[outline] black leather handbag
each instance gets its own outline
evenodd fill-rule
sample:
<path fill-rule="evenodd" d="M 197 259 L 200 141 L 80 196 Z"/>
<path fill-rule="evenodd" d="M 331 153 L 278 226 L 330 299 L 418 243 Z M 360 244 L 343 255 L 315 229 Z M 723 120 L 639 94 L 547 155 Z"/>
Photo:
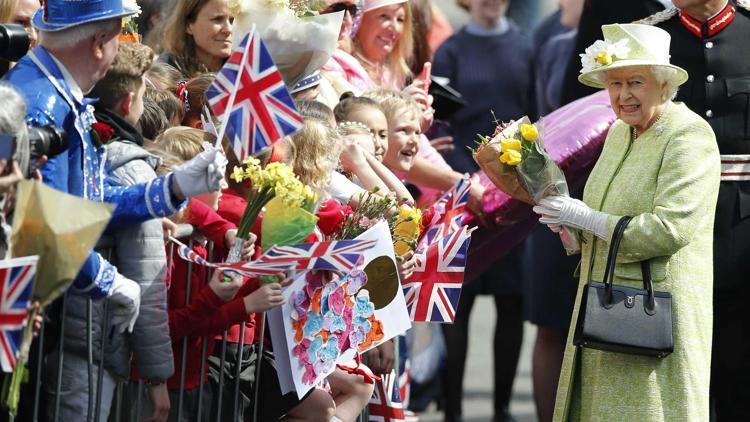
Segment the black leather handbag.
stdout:
<path fill-rule="evenodd" d="M 654 291 L 649 260 L 641 261 L 643 289 L 621 286 L 613 284 L 617 252 L 625 229 L 632 217 L 623 217 L 617 223 L 609 249 L 603 283 L 590 279 L 584 289 L 573 341 L 575 345 L 589 348 L 621 353 L 651 356 L 662 358 L 673 352 L 672 293 Z"/>

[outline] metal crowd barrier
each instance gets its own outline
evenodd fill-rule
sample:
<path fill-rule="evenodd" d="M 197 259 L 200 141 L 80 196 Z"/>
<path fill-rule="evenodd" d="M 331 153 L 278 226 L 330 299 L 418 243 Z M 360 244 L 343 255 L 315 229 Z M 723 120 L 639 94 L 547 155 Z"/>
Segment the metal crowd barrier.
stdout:
<path fill-rule="evenodd" d="M 43 321 L 39 334 L 35 340 L 36 360 L 28 362 L 33 376 L 31 388 L 23 391 L 30 392 L 33 397 L 21 396 L 19 420 L 46 421 L 46 409 L 41 409 L 42 401 L 42 382 L 51 382 L 55 385 L 51 421 L 69 422 L 60 420 L 62 380 L 62 371 L 66 351 L 64 345 L 67 300 L 64 294 L 60 299 L 59 339 L 56 348 L 58 353 L 56 378 L 52 380 L 43 380 L 44 354 L 44 342 L 46 325 Z M 88 382 L 88 404 L 85 418 L 87 422 L 101 422 L 103 380 L 107 335 L 102 335 L 100 349 L 94 351 L 93 342 L 93 300 L 88 297 L 86 305 L 86 350 L 87 370 L 85 375 Z M 212 409 L 204 409 L 203 393 L 205 392 L 207 349 L 209 341 L 215 341 L 213 337 L 204 337 L 202 343 L 200 371 L 201 375 L 198 390 L 197 413 L 194 420 L 205 420 L 218 421 L 222 420 L 222 410 L 221 401 L 227 387 L 231 387 L 237 405 L 231 409 L 231 421 L 237 421 L 241 403 L 238 399 L 240 391 L 240 373 L 243 347 L 237 347 L 235 379 L 232 386 L 226 386 L 224 372 L 220 371 L 218 391 L 214 392 L 212 403 L 216 403 L 216 417 L 212 418 L 208 413 Z M 141 379 L 135 389 L 134 403 L 125 403 L 125 391 L 128 387 L 128 381 L 117 382 L 108 422 L 119 422 L 123 420 L 123 409 L 130 409 L 130 422 L 138 422 L 143 406 L 142 399 L 146 386 Z M 184 401 L 188 338 L 184 337 L 182 341 L 180 352 L 182 357 L 180 367 L 174 369 L 180 377 L 180 385 L 177 395 L 177 400 L 171 403 L 172 410 L 180 421 L 185 413 L 185 405 Z M 114 242 L 111 237 L 104 236 L 98 243 L 96 249 L 107 259 L 112 258 Z M 179 238 L 190 237 L 188 246 L 193 247 L 195 234 L 191 225 L 180 225 L 175 236 Z M 190 303 L 192 283 L 193 263 L 188 263 L 186 294 L 186 306 Z M 222 336 L 220 353 L 221 359 L 220 365 L 222 369 L 226 363 L 227 333 L 226 329 Z M 167 266 L 174 260 L 174 244 L 169 246 Z M 109 333 L 109 320 L 105 317 L 102 322 L 102 333 Z M 105 299 L 103 315 L 109 315 L 109 304 Z M 24 413 L 29 400 L 34 400 L 28 415 Z M 209 241 L 208 246 L 209 254 L 213 254 L 213 246 Z M 240 341 L 241 345 L 244 335 L 244 322 Z M 9 420 L 13 420 L 13 416 L 9 414 Z"/>
<path fill-rule="evenodd" d="M 245 323 L 240 326 L 239 341 L 235 358 L 233 385 L 225 385 L 225 367 L 227 360 L 228 330 L 224 331 L 221 338 L 218 390 L 213 392 L 211 403 L 215 405 L 215 419 L 208 414 L 212 409 L 204 409 L 203 397 L 206 379 L 207 346 L 209 341 L 216 341 L 214 337 L 203 337 L 201 354 L 200 377 L 197 410 L 194 420 L 199 421 L 241 421 L 240 378 L 242 366 Z M 52 422 L 70 422 L 60 420 L 61 391 L 62 387 L 62 370 L 65 357 L 64 337 L 66 326 L 66 294 L 60 298 L 60 316 L 58 345 L 57 376 L 55 380 L 43 380 L 45 323 L 42 324 L 39 334 L 35 340 L 37 352 L 35 362 L 28 362 L 33 376 L 31 388 L 24 389 L 23 392 L 32 392 L 33 398 L 22 395 L 19 407 L 21 414 L 20 420 L 47 421 L 44 409 L 40 409 L 42 402 L 42 383 L 52 381 L 55 386 Z M 86 317 L 87 367 L 86 378 L 88 382 L 88 408 L 86 422 L 101 422 L 102 394 L 107 335 L 102 335 L 100 349 L 94 351 L 93 342 L 93 301 L 90 297 L 87 301 Z M 141 402 L 146 386 L 142 380 L 136 384 L 135 403 L 125 403 L 125 391 L 128 387 L 128 381 L 118 381 L 115 391 L 108 422 L 119 422 L 123 420 L 123 409 L 130 409 L 131 416 L 127 422 L 138 422 L 143 406 Z M 186 413 L 185 404 L 185 384 L 187 360 L 188 338 L 184 337 L 181 343 L 181 366 L 174 371 L 180 378 L 177 400 L 171 402 L 171 413 L 175 413 L 179 422 Z M 96 249 L 107 259 L 112 258 L 114 243 L 113 238 L 104 236 L 98 243 Z M 197 233 L 193 232 L 192 226 L 180 225 L 175 237 L 181 238 L 190 237 L 188 246 L 193 247 Z M 191 302 L 193 263 L 188 263 L 186 294 L 186 306 Z M 232 394 L 234 406 L 229 409 L 223 409 L 222 403 L 226 394 Z M 109 318 L 104 317 L 102 323 L 102 333 L 109 333 Z M 174 244 L 170 244 L 167 260 L 168 266 L 174 258 Z M 32 399 L 33 403 L 30 415 L 22 413 L 27 408 L 23 405 Z M 103 315 L 109 316 L 109 303 L 105 299 Z M 213 245 L 209 242 L 207 247 L 209 252 L 209 260 L 213 258 Z M 365 408 L 359 419 L 365 421 L 369 419 Z M 262 358 L 258 355 L 258 365 Z M 225 412 L 229 412 L 229 420 Z M 208 278 L 211 272 L 206 272 Z M 13 420 L 12 414 L 8 419 Z M 252 412 L 252 408 L 245 411 Z"/>

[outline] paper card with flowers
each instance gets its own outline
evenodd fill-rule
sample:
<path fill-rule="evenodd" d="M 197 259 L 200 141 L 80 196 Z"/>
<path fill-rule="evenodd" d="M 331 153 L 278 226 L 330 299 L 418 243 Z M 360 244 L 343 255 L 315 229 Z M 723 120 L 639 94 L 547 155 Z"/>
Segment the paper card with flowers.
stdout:
<path fill-rule="evenodd" d="M 545 149 L 543 142 L 543 128 L 540 123 L 532 124 L 526 115 L 518 120 L 506 125 L 499 124 L 492 136 L 481 136 L 473 153 L 474 159 L 487 176 L 498 188 L 514 198 L 534 206 L 542 198 L 552 195 L 570 195 L 565 175 Z M 569 251 L 580 250 L 579 240 L 573 230 L 564 227 L 560 234 L 563 245 Z"/>
<path fill-rule="evenodd" d="M 300 398 L 322 381 L 339 365 L 344 365 L 354 359 L 356 354 L 365 352 L 394 337 L 403 334 L 412 326 L 398 279 L 391 236 L 388 226 L 384 220 L 356 238 L 363 240 L 376 240 L 376 245 L 363 253 L 363 258 L 356 269 L 347 274 L 335 274 L 328 272 L 307 272 L 299 274 L 283 292 L 285 304 L 269 312 L 268 319 L 281 389 L 284 394 L 295 390 Z"/>

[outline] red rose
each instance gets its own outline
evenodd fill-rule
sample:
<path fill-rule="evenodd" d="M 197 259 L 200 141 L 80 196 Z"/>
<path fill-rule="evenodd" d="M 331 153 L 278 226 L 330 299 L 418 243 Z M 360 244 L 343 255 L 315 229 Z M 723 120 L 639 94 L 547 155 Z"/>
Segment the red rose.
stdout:
<path fill-rule="evenodd" d="M 115 133 L 115 129 L 105 123 L 99 122 L 95 122 L 92 126 L 93 131 L 95 132 L 99 140 L 102 144 L 106 144 L 111 140 Z"/>

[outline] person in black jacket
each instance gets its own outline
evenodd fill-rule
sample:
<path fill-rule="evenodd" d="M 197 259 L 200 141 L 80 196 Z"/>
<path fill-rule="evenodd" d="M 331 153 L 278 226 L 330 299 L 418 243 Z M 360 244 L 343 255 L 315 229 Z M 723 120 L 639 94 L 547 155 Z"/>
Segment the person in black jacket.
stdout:
<path fill-rule="evenodd" d="M 690 78 L 677 94 L 677 101 L 681 101 L 709 122 L 715 133 L 722 160 L 722 174 L 714 227 L 714 316 L 711 385 L 711 395 L 717 422 L 743 420 L 750 414 L 750 360 L 750 323 L 746 309 L 750 294 L 750 287 L 747 278 L 750 273 L 750 155 L 750 57 L 747 53 L 747 44 L 750 40 L 750 0 L 675 0 L 673 9 L 645 18 L 642 23 L 654 24 L 671 34 L 671 62 L 687 71 Z"/>

